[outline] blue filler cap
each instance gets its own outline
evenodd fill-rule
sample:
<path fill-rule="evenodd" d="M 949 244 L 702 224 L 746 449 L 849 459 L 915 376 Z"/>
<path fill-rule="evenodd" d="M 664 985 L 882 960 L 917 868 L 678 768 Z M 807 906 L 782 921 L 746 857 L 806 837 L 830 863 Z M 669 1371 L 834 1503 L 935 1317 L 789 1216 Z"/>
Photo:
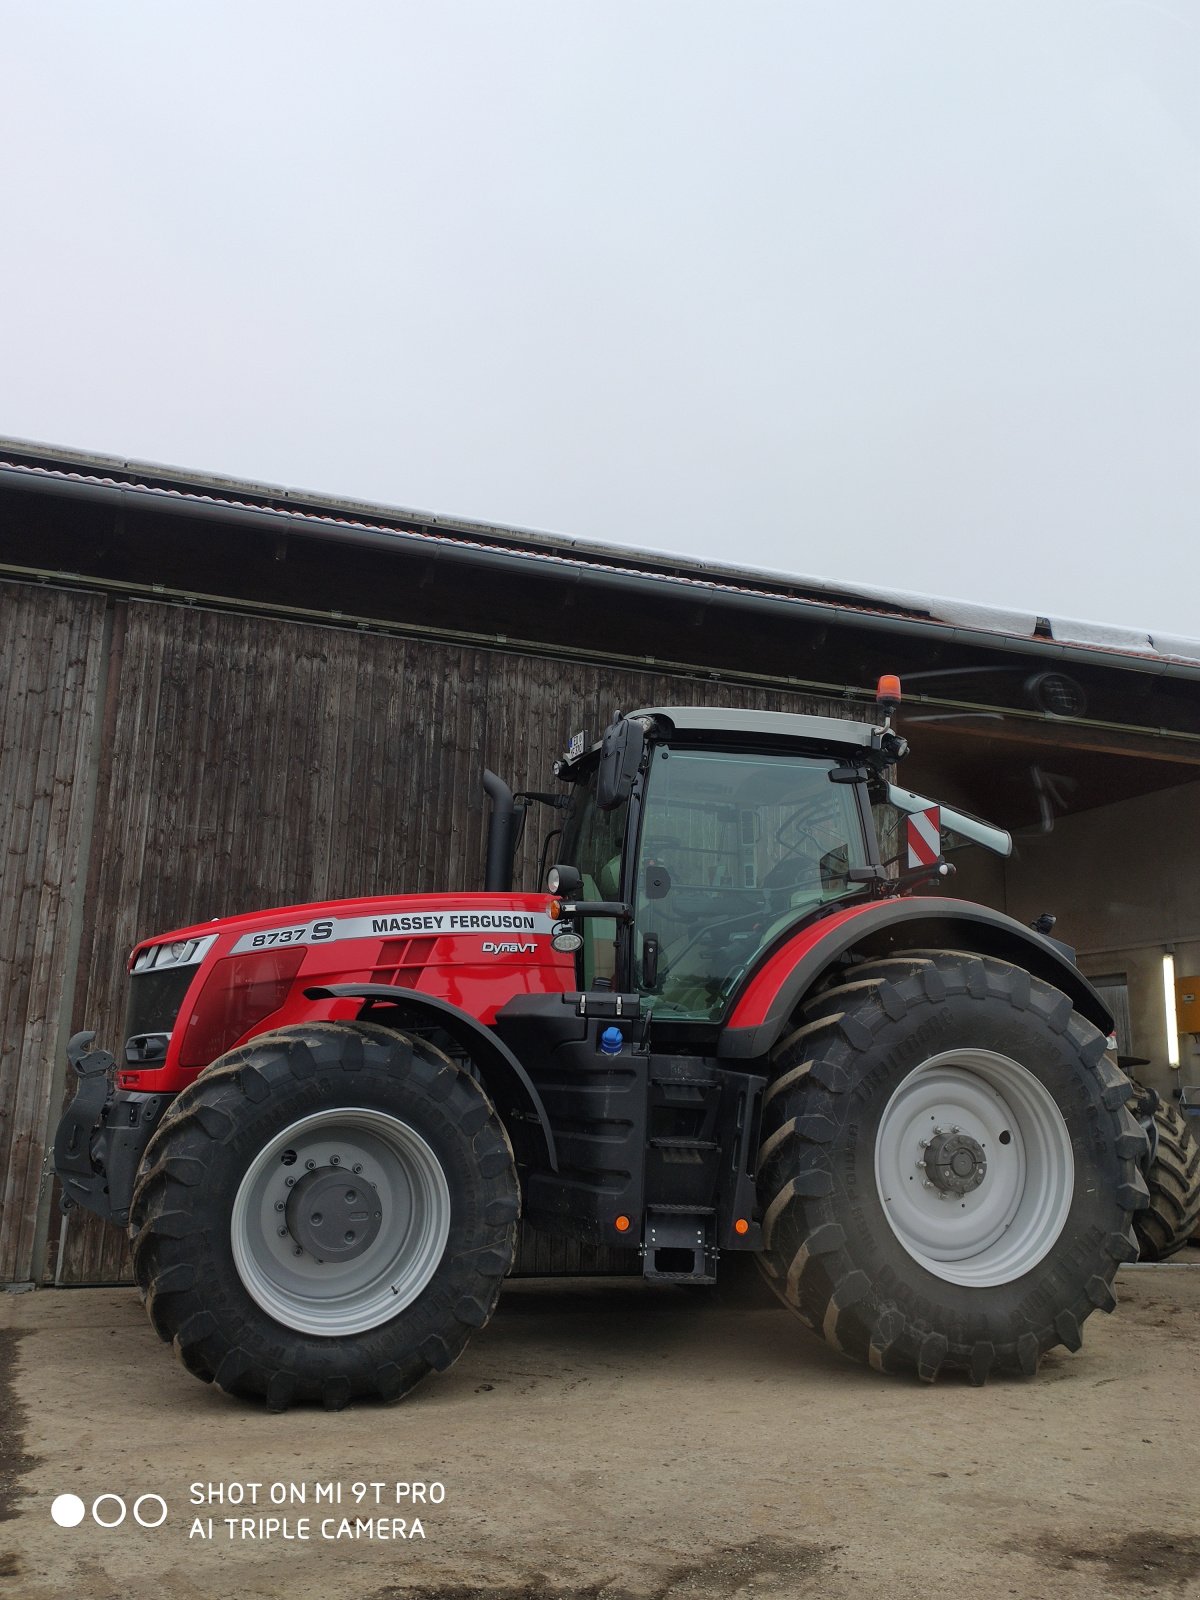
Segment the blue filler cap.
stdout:
<path fill-rule="evenodd" d="M 611 1054 L 616 1054 L 621 1051 L 624 1041 L 624 1037 L 621 1030 L 615 1026 L 606 1028 L 600 1036 L 600 1048 L 602 1053 Z"/>

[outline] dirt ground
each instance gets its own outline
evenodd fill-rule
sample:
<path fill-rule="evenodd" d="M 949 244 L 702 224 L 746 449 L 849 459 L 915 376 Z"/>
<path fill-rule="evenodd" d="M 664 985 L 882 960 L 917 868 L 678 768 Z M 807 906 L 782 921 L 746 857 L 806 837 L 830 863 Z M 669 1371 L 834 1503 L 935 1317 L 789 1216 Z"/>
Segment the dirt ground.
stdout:
<path fill-rule="evenodd" d="M 242 1600 L 673 1600 L 685 1597 L 1029 1597 L 1200 1596 L 1200 1253 L 1188 1251 L 1193 1265 L 1122 1269 L 1118 1314 L 1091 1318 L 1080 1354 L 1053 1353 L 1035 1380 L 926 1385 L 884 1378 L 839 1359 L 779 1309 L 732 1309 L 695 1290 L 650 1290 L 638 1282 L 512 1283 L 495 1318 L 455 1368 L 395 1407 L 270 1415 L 230 1400 L 190 1378 L 152 1334 L 133 1290 L 48 1291 L 0 1297 L 0 1377 L 10 1380 L 0 1435 L 0 1596 L 31 1600 Z M 161 1495 L 167 1516 L 155 1530 L 133 1524 L 134 1498 Z M 64 1493 L 81 1497 L 84 1521 L 60 1528 L 49 1508 Z M 442 1503 L 411 1503 L 412 1483 L 445 1484 Z M 192 1504 L 192 1484 L 220 1491 L 224 1502 Z M 230 1505 L 230 1495 L 255 1482 L 258 1504 Z M 399 1517 L 410 1534 L 415 1513 L 425 1538 L 392 1538 Z M 303 1494 L 305 1502 L 272 1506 L 268 1496 Z M 140 1504 L 145 1522 L 161 1515 L 153 1500 Z M 268 1517 L 289 1524 L 261 1537 Z"/>

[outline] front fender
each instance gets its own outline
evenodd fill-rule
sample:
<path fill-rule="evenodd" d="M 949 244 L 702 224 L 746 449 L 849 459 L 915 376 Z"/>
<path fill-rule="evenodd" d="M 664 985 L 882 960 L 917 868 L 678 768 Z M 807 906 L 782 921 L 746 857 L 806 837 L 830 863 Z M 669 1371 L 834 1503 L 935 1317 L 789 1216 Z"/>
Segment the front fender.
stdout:
<path fill-rule="evenodd" d="M 1113 1030 L 1113 1018 L 1092 986 L 1055 943 L 1004 914 L 971 902 L 931 897 L 911 897 L 851 907 L 806 926 L 769 952 L 741 989 L 720 1038 L 717 1055 L 747 1060 L 765 1055 L 779 1039 L 798 1006 L 832 966 L 846 956 L 881 958 L 908 950 L 942 949 L 963 950 L 1008 961 L 1070 996 L 1074 1008 L 1107 1035 Z"/>
<path fill-rule="evenodd" d="M 308 987 L 303 991 L 308 999 L 362 999 L 368 1003 L 360 1015 L 365 1021 L 374 1007 L 401 1008 L 405 1016 L 427 1017 L 451 1036 L 469 1054 L 494 1101 L 520 1156 L 527 1158 L 531 1164 L 559 1170 L 554 1137 L 540 1094 L 516 1055 L 491 1031 L 480 1023 L 476 1018 L 445 1000 L 398 986 L 354 982 Z"/>

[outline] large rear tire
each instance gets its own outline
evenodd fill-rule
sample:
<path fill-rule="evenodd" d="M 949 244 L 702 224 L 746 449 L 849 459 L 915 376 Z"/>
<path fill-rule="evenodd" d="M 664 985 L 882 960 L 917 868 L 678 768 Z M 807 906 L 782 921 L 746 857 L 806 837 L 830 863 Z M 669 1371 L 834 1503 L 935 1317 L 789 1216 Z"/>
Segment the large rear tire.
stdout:
<path fill-rule="evenodd" d="M 1134 1231 L 1140 1247 L 1142 1260 L 1148 1262 L 1164 1261 L 1178 1252 L 1192 1239 L 1200 1225 L 1200 1148 L 1183 1114 L 1158 1096 L 1153 1112 L 1157 1147 L 1146 1174 L 1150 1204 L 1134 1218 Z"/>
<path fill-rule="evenodd" d="M 764 1240 L 760 1265 L 781 1300 L 837 1350 L 886 1372 L 912 1372 L 931 1382 L 944 1369 L 961 1369 L 979 1384 L 992 1372 L 1033 1374 L 1044 1352 L 1061 1343 L 1076 1350 L 1087 1315 L 1116 1307 L 1111 1285 L 1118 1265 L 1138 1255 L 1129 1223 L 1147 1197 L 1137 1162 L 1145 1137 L 1126 1108 L 1130 1083 L 1106 1056 L 1103 1036 L 1074 1011 L 1067 996 L 1005 962 L 949 951 L 929 958 L 901 957 L 853 969 L 854 981 L 826 991 L 804 1007 L 799 1027 L 776 1047 L 764 1106 L 758 1178 Z"/>
<path fill-rule="evenodd" d="M 135 1273 L 151 1322 L 193 1374 L 232 1393 L 261 1398 L 276 1411 L 294 1402 L 318 1402 L 335 1410 L 357 1397 L 396 1400 L 430 1372 L 451 1366 L 473 1330 L 487 1323 L 514 1257 L 520 1193 L 508 1137 L 483 1089 L 435 1046 L 376 1026 L 320 1023 L 287 1028 L 260 1037 L 220 1058 L 177 1098 L 148 1147 L 130 1209 Z"/>

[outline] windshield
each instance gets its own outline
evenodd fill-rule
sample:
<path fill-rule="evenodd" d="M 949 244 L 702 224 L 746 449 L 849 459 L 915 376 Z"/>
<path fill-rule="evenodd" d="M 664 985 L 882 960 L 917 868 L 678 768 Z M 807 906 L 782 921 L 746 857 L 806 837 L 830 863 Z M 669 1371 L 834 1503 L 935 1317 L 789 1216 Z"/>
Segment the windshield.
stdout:
<path fill-rule="evenodd" d="M 717 1019 L 736 982 L 759 951 L 793 924 L 829 902 L 862 889 L 848 878 L 850 869 L 868 864 L 854 785 L 830 783 L 831 761 L 815 757 L 659 749 L 654 754 L 641 835 L 636 892 L 636 946 L 641 964 L 644 935 L 651 934 L 659 940 L 658 972 L 653 989 L 655 1016 Z"/>

